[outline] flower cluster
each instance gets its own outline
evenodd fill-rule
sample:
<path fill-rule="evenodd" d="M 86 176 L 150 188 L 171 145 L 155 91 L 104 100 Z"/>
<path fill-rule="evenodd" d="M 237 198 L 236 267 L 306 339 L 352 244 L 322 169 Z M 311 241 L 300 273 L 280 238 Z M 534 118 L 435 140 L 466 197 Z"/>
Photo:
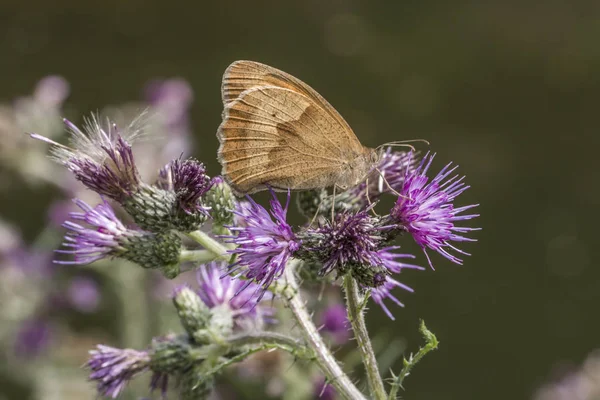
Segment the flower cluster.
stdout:
<path fill-rule="evenodd" d="M 135 162 L 132 144 L 137 138 L 144 135 L 145 127 L 142 123 L 142 117 L 136 119 L 124 130 L 119 129 L 116 124 L 109 121 L 104 124 L 95 116 L 87 121 L 82 131 L 70 121 L 64 120 L 71 137 L 70 148 L 38 134 L 30 134 L 35 138 L 50 143 L 54 159 L 65 166 L 81 182 L 89 189 L 122 205 L 138 226 L 152 232 L 175 230 L 186 232 L 192 231 L 200 227 L 207 219 L 207 208 L 202 205 L 202 197 L 210 188 L 210 179 L 206 174 L 202 164 L 192 159 L 186 160 L 175 159 L 169 164 L 171 184 L 166 186 L 162 180 L 152 186 L 143 181 Z M 164 171 L 160 174 L 164 179 Z"/>
<path fill-rule="evenodd" d="M 349 273 L 365 288 L 372 288 L 372 299 L 381 306 L 389 317 L 394 317 L 383 301 L 387 298 L 399 305 L 403 304 L 390 292 L 397 287 L 410 291 L 409 287 L 392 277 L 405 269 L 424 269 L 419 266 L 400 261 L 415 256 L 396 252 L 399 247 L 389 244 L 403 232 L 408 232 L 423 249 L 431 266 L 431 261 L 425 249 L 433 249 L 455 263 L 462 263 L 459 258 L 450 254 L 449 249 L 467 255 L 452 243 L 472 240 L 461 235 L 477 228 L 455 226 L 455 222 L 475 218 L 476 214 L 462 215 L 463 212 L 476 206 L 454 207 L 453 201 L 468 188 L 458 176 L 449 177 L 456 168 L 445 167 L 431 182 L 426 175 L 434 156 L 426 155 L 418 166 L 414 167 L 415 154 L 411 153 L 395 153 L 387 151 L 382 159 L 380 178 L 385 179 L 387 189 L 371 190 L 375 196 L 385 192 L 397 194 L 396 203 L 388 215 L 382 216 L 372 215 L 374 204 L 354 212 L 351 207 L 345 207 L 346 211 L 337 212 L 332 220 L 322 219 L 317 227 L 305 226 L 295 231 L 286 220 L 287 206 L 290 198 L 289 191 L 285 208 L 273 194 L 270 213 L 248 197 L 248 203 L 239 203 L 235 211 L 237 223 L 229 228 L 234 233 L 226 239 L 237 246 L 232 252 L 238 259 L 231 267 L 231 271 L 260 284 L 264 291 L 281 276 L 289 259 L 293 257 L 303 260 L 312 268 L 317 264 L 319 275 L 324 276 L 335 271 L 339 277 Z M 305 197 L 299 205 L 306 216 L 307 202 Z M 359 193 L 367 193 L 364 186 Z"/>
<path fill-rule="evenodd" d="M 261 332 L 265 325 L 274 321 L 275 309 L 264 304 L 283 292 L 291 309 L 298 314 L 300 306 L 293 301 L 298 288 L 294 272 L 308 272 L 309 279 L 333 285 L 342 277 L 348 290 L 348 309 L 336 304 L 321 314 L 321 330 L 340 345 L 350 340 L 349 325 L 353 327 L 359 341 L 364 341 L 364 330 L 356 328 L 360 297 L 371 298 L 393 320 L 395 315 L 388 307 L 389 302 L 404 306 L 393 292 L 397 288 L 412 292 L 397 276 L 405 270 L 424 270 L 413 263 L 414 255 L 401 252 L 395 240 L 408 234 L 423 250 L 430 266 L 432 249 L 455 264 L 463 263 L 456 254 L 469 254 L 456 247 L 456 242 L 474 241 L 465 235 L 477 229 L 456 224 L 479 216 L 465 212 L 477 205 L 454 207 L 454 201 L 469 188 L 450 163 L 431 179 L 427 176 L 435 156 L 427 154 L 419 161 L 415 153 L 386 150 L 381 155 L 380 163 L 362 184 L 331 197 L 323 187 L 300 195 L 298 205 L 308 222 L 296 227 L 287 219 L 291 193 L 289 189 L 283 205 L 272 189 L 269 207 L 263 207 L 252 198 L 236 199 L 225 178 L 207 176 L 205 165 L 194 159 L 177 158 L 168 162 L 158 173 L 158 179 L 152 183 L 145 182 L 134 159 L 133 140 L 145 133 L 143 127 L 135 121 L 123 131 L 110 121 L 106 124 L 93 117 L 82 130 L 65 120 L 72 138 L 70 148 L 38 134 L 31 135 L 51 144 L 53 157 L 67 168 L 79 182 L 102 197 L 102 203 L 93 207 L 82 200 L 74 200 L 81 211 L 71 213 L 62 226 L 67 229 L 61 253 L 73 257 L 58 264 L 84 264 L 115 257 L 132 261 L 145 268 L 159 269 L 168 279 L 180 275 L 182 263 L 187 262 L 197 268 L 197 289 L 183 284 L 175 289 L 172 300 L 184 334 L 156 339 L 147 350 L 118 349 L 102 345 L 92 351 L 87 366 L 100 394 L 115 398 L 122 392 L 128 381 L 146 371 L 152 372 L 151 388 L 166 393 L 170 377 L 176 374 L 184 398 L 202 398 L 211 388 L 215 374 L 234 361 L 261 349 L 282 348 L 310 359 L 316 357 L 309 345 L 273 332 Z M 376 201 L 384 195 L 394 196 L 394 206 L 384 216 L 375 213 Z M 325 397 L 335 398 L 335 391 L 320 378 L 317 391 Z M 180 108 L 188 100 L 183 92 L 173 98 Z M 285 273 L 292 289 L 275 284 Z M 172 126 L 182 128 L 187 120 L 174 118 Z M 188 248 L 190 240 L 202 245 L 204 249 Z M 306 322 L 298 318 L 306 331 L 311 318 L 306 313 Z M 168 109 L 170 104 L 158 102 L 158 106 Z M 316 327 L 307 337 L 318 336 Z M 344 387 L 336 382 L 335 387 L 339 392 Z M 201 229 L 208 220 L 211 228 Z M 45 337 L 41 331 L 36 334 L 44 341 Z"/>

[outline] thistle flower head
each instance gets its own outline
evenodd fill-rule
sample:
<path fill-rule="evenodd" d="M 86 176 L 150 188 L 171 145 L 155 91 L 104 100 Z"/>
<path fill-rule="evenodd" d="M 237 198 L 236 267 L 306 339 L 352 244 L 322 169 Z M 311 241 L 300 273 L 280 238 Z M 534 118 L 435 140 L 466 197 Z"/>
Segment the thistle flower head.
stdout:
<path fill-rule="evenodd" d="M 322 313 L 320 320 L 322 327 L 322 331 L 331 335 L 336 344 L 342 344 L 348 341 L 351 335 L 347 311 L 344 305 L 338 303 L 330 306 Z"/>
<path fill-rule="evenodd" d="M 52 327 L 50 323 L 46 318 L 34 317 L 27 320 L 23 321 L 16 336 L 14 347 L 15 353 L 19 356 L 25 358 L 34 357 L 38 355 L 46 349 L 50 343 L 52 336 Z"/>
<path fill-rule="evenodd" d="M 257 283 L 261 292 L 256 299 L 260 300 L 271 283 L 281 276 L 287 262 L 300 247 L 300 242 L 296 237 L 286 220 L 286 216 L 290 198 L 290 192 L 288 191 L 286 204 L 284 208 L 273 192 L 270 204 L 270 212 L 248 197 L 249 207 L 237 206 L 234 212 L 240 222 L 238 226 L 227 227 L 234 233 L 230 236 L 224 236 L 227 242 L 237 244 L 237 248 L 230 252 L 238 255 L 238 261 L 230 267 L 232 272 L 242 269 L 246 278 Z"/>
<path fill-rule="evenodd" d="M 380 306 L 389 318 L 393 320 L 395 319 L 393 315 L 384 302 L 385 299 L 390 299 L 400 307 L 404 307 L 403 303 L 400 302 L 391 292 L 394 288 L 399 287 L 409 292 L 413 292 L 413 289 L 402 283 L 394 279 L 387 275 L 383 284 L 371 290 L 371 296 L 374 301 Z"/>
<path fill-rule="evenodd" d="M 60 108 L 69 95 L 70 91 L 70 85 L 63 77 L 55 75 L 51 75 L 43 78 L 36 84 L 33 97 L 39 104 L 49 108 Z"/>
<path fill-rule="evenodd" d="M 71 306 L 75 309 L 81 312 L 88 313 L 95 311 L 97 309 L 101 299 L 100 289 L 97 282 L 93 279 L 89 277 L 80 276 L 72 279 L 67 290 L 67 297 Z"/>
<path fill-rule="evenodd" d="M 159 80 L 153 81 L 148 84 L 145 91 L 146 99 L 161 116 L 167 128 L 176 130 L 182 126 L 187 125 L 188 111 L 193 99 L 193 92 L 189 83 L 182 79 L 176 79 Z"/>
<path fill-rule="evenodd" d="M 209 308 L 213 309 L 217 307 L 227 307 L 231 312 L 235 325 L 244 328 L 256 325 L 257 322 L 270 321 L 275 311 L 270 307 L 264 306 L 256 306 L 259 301 L 260 291 L 260 286 L 252 282 L 248 282 L 229 276 L 222 276 L 223 272 L 227 267 L 226 263 L 211 262 L 212 263 L 200 267 L 197 273 L 197 279 L 199 287 L 198 294 L 202 300 Z M 268 291 L 262 298 L 263 301 L 272 299 L 272 294 Z"/>
<path fill-rule="evenodd" d="M 462 264 L 462 260 L 449 251 L 453 251 L 465 255 L 470 255 L 456 247 L 450 242 L 476 241 L 461 235 L 479 228 L 462 227 L 456 226 L 456 222 L 476 218 L 478 214 L 461 215 L 466 211 L 478 205 L 471 205 L 455 208 L 453 202 L 462 193 L 469 188 L 463 181 L 464 177 L 455 176 L 449 177 L 458 167 L 451 164 L 446 165 L 430 182 L 426 175 L 435 155 L 427 154 L 416 169 L 406 173 L 400 194 L 391 213 L 392 218 L 408 230 L 424 252 L 432 269 L 433 267 L 426 250 L 430 248 L 455 263 Z"/>
<path fill-rule="evenodd" d="M 98 345 L 96 349 L 90 351 L 90 357 L 85 366 L 91 371 L 89 379 L 97 383 L 97 392 L 102 395 L 113 398 L 117 398 L 124 389 L 129 381 L 138 375 L 150 369 L 151 357 L 147 351 L 139 351 L 131 349 L 120 349 L 102 345 Z M 165 382 L 161 374 L 155 373 L 151 380 L 151 388 L 159 387 L 166 389 L 165 385 L 160 383 Z"/>
<path fill-rule="evenodd" d="M 386 276 L 396 273 L 402 268 L 409 267 L 416 268 L 420 267 L 398 262 L 398 258 L 414 258 L 409 254 L 399 254 L 392 252 L 400 247 L 385 245 L 398 230 L 392 225 L 385 225 L 386 220 L 381 217 L 377 217 L 369 215 L 370 207 L 355 213 L 343 212 L 336 215 L 333 221 L 326 221 L 324 225 L 317 228 L 307 228 L 299 234 L 305 244 L 297 256 L 305 261 L 322 263 L 319 274 L 323 276 L 335 270 L 338 276 L 350 273 L 364 288 L 375 287 L 384 284 Z"/>
<path fill-rule="evenodd" d="M 109 203 L 105 200 L 94 208 L 83 201 L 75 198 L 74 202 L 84 212 L 76 212 L 70 213 L 72 221 L 68 221 L 64 222 L 63 226 L 68 229 L 63 246 L 67 248 L 66 250 L 58 250 L 59 253 L 71 254 L 75 257 L 73 261 L 55 261 L 61 264 L 88 264 L 106 257 L 117 255 L 121 252 L 122 248 L 120 241 L 120 237 L 127 235 L 129 231 L 117 217 Z M 92 227 L 87 227 L 75 221 L 80 221 Z"/>
<path fill-rule="evenodd" d="M 83 131 L 68 120 L 64 119 L 65 124 L 71 135 L 71 147 L 64 146 L 38 134 L 30 134 L 33 138 L 45 141 L 52 145 L 51 151 L 55 160 L 64 165 L 88 188 L 100 194 L 121 202 L 132 195 L 137 189 L 140 183 L 140 177 L 134 159 L 130 142 L 142 134 L 141 128 L 137 127 L 139 119 L 134 121 L 125 131 L 121 131 L 117 126 L 109 121 L 105 128 L 96 116 L 92 116 L 92 118 L 86 121 Z"/>
<path fill-rule="evenodd" d="M 172 161 L 170 165 L 173 189 L 175 191 L 180 207 L 187 213 L 198 211 L 206 213 L 206 209 L 199 203 L 199 199 L 211 188 L 211 179 L 206 175 L 204 165 L 196 160 L 192 159 L 183 160 L 177 159 Z"/>
<path fill-rule="evenodd" d="M 376 218 L 370 216 L 368 210 L 363 210 L 356 213 L 345 212 L 336 215 L 333 222 L 329 221 L 323 226 L 316 230 L 316 234 L 323 235 L 319 245 L 318 252 L 326 255 L 323 264 L 322 275 L 327 274 L 337 268 L 342 268 L 348 265 L 358 264 L 375 266 L 380 265 L 381 261 L 376 252 L 383 239 L 378 231 Z"/>
<path fill-rule="evenodd" d="M 127 228 L 117 217 L 107 200 L 93 208 L 83 201 L 75 199 L 75 203 L 81 208 L 83 212 L 75 212 L 70 214 L 72 221 L 67 221 L 62 225 L 68 229 L 63 246 L 67 248 L 56 252 L 74 255 L 74 261 L 54 261 L 60 264 L 87 264 L 108 257 L 121 257 L 134 262 L 145 268 L 160 268 L 166 276 L 172 278 L 179 273 L 179 256 L 181 248 L 181 239 L 175 232 L 169 231 L 154 234 Z"/>

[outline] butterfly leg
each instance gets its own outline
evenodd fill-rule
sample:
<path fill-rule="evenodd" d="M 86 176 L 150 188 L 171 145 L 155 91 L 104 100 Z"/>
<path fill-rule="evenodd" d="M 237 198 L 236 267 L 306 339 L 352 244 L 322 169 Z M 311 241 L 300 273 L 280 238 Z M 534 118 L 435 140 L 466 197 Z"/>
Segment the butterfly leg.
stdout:
<path fill-rule="evenodd" d="M 335 204 L 336 192 L 337 184 L 334 184 L 333 189 L 332 201 L 331 210 L 331 223 L 333 226 L 334 218 Z"/>
<path fill-rule="evenodd" d="M 318 216 L 322 206 L 324 202 L 327 197 L 327 195 L 324 196 L 326 197 L 322 197 L 319 201 L 319 203 L 313 216 L 310 222 L 309 227 L 312 227 L 314 223 Z"/>
<path fill-rule="evenodd" d="M 367 199 L 370 209 L 374 215 L 375 216 L 379 216 L 374 209 L 374 207 L 372 207 L 373 204 L 370 198 L 369 191 L 369 179 L 367 176 L 365 183 L 365 195 Z"/>

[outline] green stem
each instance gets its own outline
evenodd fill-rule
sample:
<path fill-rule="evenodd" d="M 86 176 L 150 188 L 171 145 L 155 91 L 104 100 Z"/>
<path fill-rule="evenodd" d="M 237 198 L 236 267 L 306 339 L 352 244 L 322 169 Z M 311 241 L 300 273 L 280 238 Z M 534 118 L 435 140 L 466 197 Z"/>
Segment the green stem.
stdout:
<path fill-rule="evenodd" d="M 230 256 L 227 252 L 228 249 L 219 242 L 211 237 L 207 233 L 197 230 L 186 234 L 188 237 L 200 244 L 207 250 L 211 252 L 218 258 L 228 261 Z"/>
<path fill-rule="evenodd" d="M 123 347 L 142 348 L 147 345 L 150 338 L 148 314 L 148 305 L 146 301 L 144 288 L 146 271 L 144 269 L 122 262 L 118 265 L 114 266 L 115 276 L 115 286 L 118 293 L 120 304 L 120 312 L 119 319 L 121 339 L 121 344 Z"/>
<path fill-rule="evenodd" d="M 383 400 L 387 399 L 387 394 L 379 370 L 377 362 L 366 327 L 363 311 L 361 295 L 360 296 L 358 284 L 354 278 L 350 275 L 344 276 L 344 286 L 346 294 L 346 300 L 348 312 L 348 317 L 355 335 L 359 351 L 361 354 L 365 368 L 370 390 L 374 399 L 379 400 Z"/>
<path fill-rule="evenodd" d="M 396 400 L 398 390 L 402 387 L 404 380 L 409 374 L 412 368 L 428 353 L 433 350 L 437 349 L 439 343 L 435 335 L 430 331 L 427 328 L 423 320 L 421 321 L 419 330 L 423 336 L 426 342 L 425 346 L 419 349 L 416 355 L 411 354 L 408 360 L 404 359 L 403 362 L 403 367 L 399 375 L 397 376 L 392 375 L 393 379 L 388 400 Z"/>
<path fill-rule="evenodd" d="M 289 263 L 285 269 L 285 273 L 288 285 L 294 295 L 286 299 L 289 306 L 307 343 L 314 350 L 316 357 L 316 361 L 327 377 L 330 384 L 334 386 L 338 394 L 346 399 L 357 400 L 367 400 L 364 396 L 358 389 L 350 379 L 343 371 L 337 361 L 333 356 L 313 323 L 309 314 L 305 306 L 305 303 L 298 290 L 298 285 L 294 273 L 293 263 Z"/>
<path fill-rule="evenodd" d="M 227 343 L 234 347 L 244 346 L 248 345 L 253 346 L 257 345 L 263 349 L 272 349 L 274 348 L 286 351 L 298 357 L 305 359 L 314 359 L 315 356 L 313 351 L 305 345 L 302 341 L 289 336 L 274 332 L 257 332 L 255 333 L 249 333 L 231 336 L 227 339 Z"/>
<path fill-rule="evenodd" d="M 227 340 L 228 343 L 233 346 L 238 346 L 268 343 L 278 344 L 284 347 L 294 347 L 303 346 L 304 344 L 301 340 L 282 334 L 275 332 L 264 331 L 264 332 L 247 333 L 230 336 Z"/>
<path fill-rule="evenodd" d="M 209 262 L 217 258 L 213 252 L 208 250 L 182 250 L 179 256 L 179 263 L 188 262 L 195 262 L 200 264 Z"/>

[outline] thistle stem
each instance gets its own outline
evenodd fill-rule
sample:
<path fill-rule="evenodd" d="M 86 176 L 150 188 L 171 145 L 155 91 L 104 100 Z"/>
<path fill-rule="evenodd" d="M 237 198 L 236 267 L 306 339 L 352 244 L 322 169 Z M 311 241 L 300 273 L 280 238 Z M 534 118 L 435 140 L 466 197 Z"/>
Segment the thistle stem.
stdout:
<path fill-rule="evenodd" d="M 379 370 L 377 362 L 366 327 L 363 311 L 361 307 L 362 297 L 359 292 L 358 282 L 350 275 L 344 276 L 344 286 L 346 294 L 346 300 L 348 312 L 348 317 L 355 335 L 359 351 L 362 357 L 366 372 L 368 382 L 371 393 L 374 399 L 379 400 L 383 400 L 387 399 L 387 394 Z"/>
<path fill-rule="evenodd" d="M 207 250 L 213 253 L 216 256 L 213 258 L 219 258 L 225 260 L 229 260 L 230 256 L 227 253 L 227 248 L 222 244 L 208 235 L 209 234 L 199 230 L 197 230 L 186 234 L 188 237 L 200 244 Z"/>
<path fill-rule="evenodd" d="M 256 345 L 265 349 L 274 348 L 286 351 L 301 358 L 308 359 L 313 359 L 315 356 L 313 351 L 304 344 L 301 340 L 282 334 L 275 332 L 257 332 L 255 333 L 248 333 L 231 336 L 226 340 L 229 345 L 234 346 Z"/>
<path fill-rule="evenodd" d="M 213 252 L 208 250 L 181 250 L 179 257 L 179 263 L 188 262 L 195 262 L 200 264 L 209 262 L 217 258 Z"/>
<path fill-rule="evenodd" d="M 346 399 L 355 400 L 367 400 L 364 396 L 343 371 L 337 361 L 333 356 L 313 323 L 298 289 L 298 285 L 294 273 L 293 263 L 289 263 L 285 269 L 285 274 L 288 285 L 293 295 L 286 299 L 289 306 L 308 345 L 315 351 L 316 361 L 327 377 L 329 382 L 334 386 L 338 394 Z"/>
<path fill-rule="evenodd" d="M 140 348 L 144 347 L 150 339 L 150 330 L 148 317 L 149 307 L 144 294 L 145 272 L 143 268 L 129 268 L 125 265 L 119 265 L 115 270 L 115 282 L 119 297 L 120 305 L 120 313 L 119 317 L 121 340 L 122 347 Z"/>

